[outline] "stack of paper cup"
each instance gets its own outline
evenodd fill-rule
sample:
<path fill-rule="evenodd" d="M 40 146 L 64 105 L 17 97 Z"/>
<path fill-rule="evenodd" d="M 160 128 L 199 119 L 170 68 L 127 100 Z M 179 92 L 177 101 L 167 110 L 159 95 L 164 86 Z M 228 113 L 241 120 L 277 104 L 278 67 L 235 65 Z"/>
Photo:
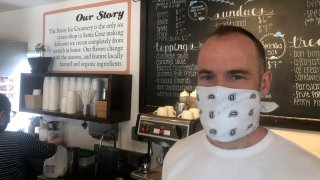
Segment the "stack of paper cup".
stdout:
<path fill-rule="evenodd" d="M 85 77 L 84 79 L 83 86 L 83 90 L 87 90 L 87 91 L 91 89 L 91 78 Z"/>
<path fill-rule="evenodd" d="M 66 113 L 67 111 L 67 97 L 62 97 L 61 102 L 61 108 L 60 108 L 62 113 Z"/>
<path fill-rule="evenodd" d="M 42 109 L 44 110 L 48 110 L 49 106 L 49 97 L 50 81 L 50 77 L 44 77 L 43 88 L 43 98 Z"/>
<path fill-rule="evenodd" d="M 76 91 L 68 91 L 67 100 L 67 104 L 66 113 L 71 114 L 72 114 L 76 113 L 77 109 L 76 111 Z"/>
<path fill-rule="evenodd" d="M 69 77 L 61 77 L 60 80 L 60 109 L 62 109 L 62 103 L 64 96 L 66 99 L 68 91 L 69 87 Z M 62 110 L 61 111 L 62 113 Z"/>
<path fill-rule="evenodd" d="M 69 89 L 69 77 L 62 77 L 62 82 L 61 93 L 62 91 L 61 97 L 67 97 L 67 96 Z"/>
<path fill-rule="evenodd" d="M 60 81 L 58 77 L 50 77 L 49 90 L 49 110 L 55 111 L 59 109 L 60 95 Z"/>
<path fill-rule="evenodd" d="M 76 89 L 76 77 L 70 77 L 69 80 L 69 91 L 75 91 Z"/>

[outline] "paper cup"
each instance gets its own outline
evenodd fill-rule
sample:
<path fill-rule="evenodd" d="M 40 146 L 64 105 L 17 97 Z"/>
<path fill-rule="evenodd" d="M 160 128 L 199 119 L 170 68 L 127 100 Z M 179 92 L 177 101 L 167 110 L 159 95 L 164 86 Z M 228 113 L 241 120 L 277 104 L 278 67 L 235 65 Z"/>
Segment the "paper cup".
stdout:
<path fill-rule="evenodd" d="M 168 111 L 166 107 L 158 107 L 158 109 L 152 113 L 159 116 L 163 116 L 167 117 L 168 115 Z"/>
<path fill-rule="evenodd" d="M 178 114 L 178 118 L 186 119 L 189 120 L 193 120 L 194 118 L 193 112 L 188 110 L 184 110 L 179 116 Z"/>

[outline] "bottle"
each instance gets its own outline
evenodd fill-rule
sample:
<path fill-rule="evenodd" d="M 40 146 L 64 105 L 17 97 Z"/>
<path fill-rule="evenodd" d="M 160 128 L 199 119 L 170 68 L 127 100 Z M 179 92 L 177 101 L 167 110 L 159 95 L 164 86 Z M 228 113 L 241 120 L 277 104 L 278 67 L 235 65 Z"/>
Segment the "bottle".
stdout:
<path fill-rule="evenodd" d="M 45 177 L 50 178 L 55 178 L 64 176 L 67 171 L 68 165 L 68 156 L 67 149 L 64 147 L 60 145 L 58 145 L 56 153 L 51 157 L 47 159 L 46 159 L 43 165 L 43 173 Z"/>

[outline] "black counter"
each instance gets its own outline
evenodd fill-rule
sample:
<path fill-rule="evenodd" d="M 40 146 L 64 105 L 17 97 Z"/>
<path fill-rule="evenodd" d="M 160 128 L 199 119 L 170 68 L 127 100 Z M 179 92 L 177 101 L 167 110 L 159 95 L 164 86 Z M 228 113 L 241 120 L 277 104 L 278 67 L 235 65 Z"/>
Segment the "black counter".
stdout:
<path fill-rule="evenodd" d="M 131 180 L 130 173 L 138 169 L 138 160 L 145 154 L 141 153 L 117 148 L 112 148 L 108 147 L 102 150 L 97 151 L 96 158 L 96 162 L 100 162 L 99 166 L 102 170 L 100 172 L 98 167 L 98 173 L 97 180 L 102 179 L 109 179 L 104 177 L 110 177 L 110 173 L 117 177 L 120 177 L 126 180 Z M 73 170 L 69 169 L 64 177 L 57 178 L 57 180 L 61 179 L 66 180 L 75 180 L 73 179 L 82 180 L 90 180 L 95 179 L 95 164 L 91 164 L 85 167 L 81 166 L 71 169 Z M 28 161 L 27 166 L 27 180 L 32 180 L 53 179 L 51 178 L 47 178 L 43 176 L 43 167 L 44 159 L 34 159 Z M 116 174 L 109 165 L 110 161 L 116 160 L 117 169 L 116 170 Z M 99 161 L 97 161 L 97 157 L 100 157 Z"/>

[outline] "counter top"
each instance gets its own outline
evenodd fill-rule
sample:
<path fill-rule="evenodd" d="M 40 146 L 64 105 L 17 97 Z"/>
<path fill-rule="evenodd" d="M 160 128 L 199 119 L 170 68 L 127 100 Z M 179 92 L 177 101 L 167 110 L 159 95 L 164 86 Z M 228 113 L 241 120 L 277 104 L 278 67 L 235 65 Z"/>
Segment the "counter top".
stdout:
<path fill-rule="evenodd" d="M 41 175 L 37 176 L 37 180 L 72 180 L 76 179 L 79 180 L 83 180 L 94 179 L 94 164 L 92 164 L 90 165 L 85 167 L 81 167 L 81 165 L 78 170 L 76 170 L 73 172 L 67 172 L 65 176 L 64 177 L 54 178 L 48 178 L 43 175 Z"/>
<path fill-rule="evenodd" d="M 149 172 L 151 173 L 144 173 L 140 170 L 138 170 L 131 172 L 131 178 L 133 178 L 139 180 L 161 180 L 161 172 L 162 174 L 161 168 L 163 167 L 158 167 L 160 168 L 153 169 Z"/>

